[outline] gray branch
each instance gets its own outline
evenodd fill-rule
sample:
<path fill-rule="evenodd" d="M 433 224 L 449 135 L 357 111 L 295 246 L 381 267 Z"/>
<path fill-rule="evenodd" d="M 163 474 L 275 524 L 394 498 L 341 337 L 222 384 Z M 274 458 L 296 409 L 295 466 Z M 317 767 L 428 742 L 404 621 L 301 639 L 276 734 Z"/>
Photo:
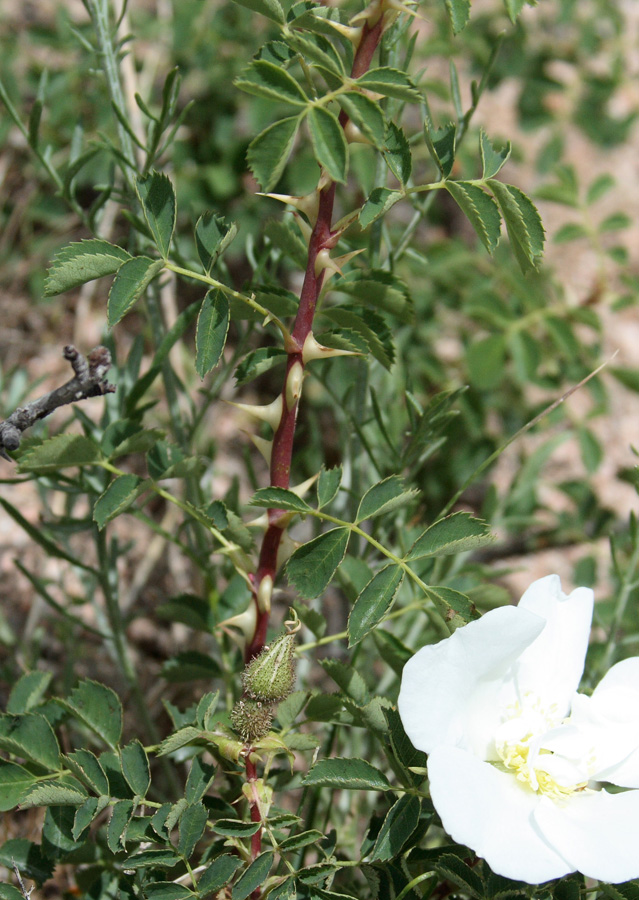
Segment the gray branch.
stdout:
<path fill-rule="evenodd" d="M 95 396 L 101 396 L 115 391 L 116 387 L 108 382 L 107 375 L 112 363 L 110 352 L 104 346 L 99 346 L 90 351 L 86 359 L 73 345 L 67 345 L 63 351 L 63 355 L 70 363 L 74 372 L 74 377 L 58 388 L 16 410 L 4 421 L 0 425 L 0 457 L 11 460 L 6 451 L 18 450 L 23 432 L 39 420 L 47 416 L 59 407 Z"/>

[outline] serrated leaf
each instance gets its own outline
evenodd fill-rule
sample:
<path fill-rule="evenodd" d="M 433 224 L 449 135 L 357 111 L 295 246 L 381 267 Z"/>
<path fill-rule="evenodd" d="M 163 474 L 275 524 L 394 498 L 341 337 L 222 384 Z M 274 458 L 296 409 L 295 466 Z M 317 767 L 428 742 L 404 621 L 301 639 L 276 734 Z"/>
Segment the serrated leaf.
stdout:
<path fill-rule="evenodd" d="M 76 809 L 73 822 L 72 832 L 71 834 L 74 841 L 81 841 L 86 831 L 99 813 L 103 811 L 108 804 L 109 800 L 108 796 L 102 796 L 100 797 L 89 797 Z"/>
<path fill-rule="evenodd" d="M 319 165 L 323 167 L 332 179 L 340 183 L 345 183 L 348 164 L 348 147 L 345 136 L 336 116 L 326 108 L 317 106 L 310 109 L 307 118 L 311 141 L 315 158 Z"/>
<path fill-rule="evenodd" d="M 505 184 L 490 178 L 487 183 L 494 195 L 500 207 L 507 229 L 513 251 L 521 268 L 525 272 L 536 267 L 543 252 L 545 237 L 544 229 L 538 212 L 531 200 L 517 187 Z"/>
<path fill-rule="evenodd" d="M 380 105 L 362 93 L 354 91 L 346 91 L 338 95 L 338 102 L 354 124 L 364 136 L 368 138 L 377 149 L 382 149 L 385 143 L 386 133 L 386 125 L 383 112 Z"/>
<path fill-rule="evenodd" d="M 212 830 L 217 833 L 226 836 L 243 838 L 251 836 L 257 832 L 261 827 L 261 823 L 245 822 L 239 820 L 227 819 L 218 819 L 212 826 Z"/>
<path fill-rule="evenodd" d="M 0 886 L 0 900 L 24 900 L 24 896 L 22 892 L 12 885 L 3 882 Z"/>
<path fill-rule="evenodd" d="M 359 504 L 355 519 L 356 524 L 366 519 L 388 512 L 401 506 L 408 502 L 416 496 L 418 491 L 413 489 L 405 490 L 403 479 L 397 475 L 393 475 L 374 485 L 366 491 Z"/>
<path fill-rule="evenodd" d="M 229 302 L 224 293 L 217 289 L 212 289 L 206 294 L 198 316 L 195 341 L 196 347 L 196 354 L 195 367 L 201 379 L 216 366 L 220 359 L 224 348 L 230 322 L 230 309 Z"/>
<path fill-rule="evenodd" d="M 24 471 L 31 471 L 50 472 L 73 466 L 91 465 L 101 459 L 101 453 L 99 447 L 90 439 L 82 435 L 61 434 L 53 437 L 34 447 L 27 450 L 19 459 L 19 470 Z"/>
<path fill-rule="evenodd" d="M 26 839 L 14 838 L 4 842 L 0 848 L 0 865 L 12 872 L 15 865 L 24 877 L 33 880 L 39 887 L 46 881 L 52 877 L 55 864 L 53 860 L 48 858 L 43 850 L 42 846 Z M 13 900 L 12 886 L 3 883 L 0 888 L 8 890 L 6 894 L 0 893 L 0 897 L 5 897 L 9 900 Z M 24 894 L 19 892 L 19 900 L 25 900 Z"/>
<path fill-rule="evenodd" d="M 321 35 L 309 32 L 303 36 L 297 31 L 289 31 L 286 38 L 286 45 L 290 52 L 296 52 L 306 59 L 317 64 L 323 76 L 326 71 L 334 78 L 328 80 L 335 85 L 335 78 L 339 86 L 344 74 L 344 67 L 341 57 L 329 40 Z"/>
<path fill-rule="evenodd" d="M 176 201 L 174 189 L 170 179 L 164 174 L 154 170 L 147 174 L 136 179 L 136 191 L 142 206 L 145 218 L 158 250 L 164 261 L 168 258 L 171 240 L 174 232 L 176 217 Z"/>
<path fill-rule="evenodd" d="M 205 730 L 210 730 L 215 712 L 219 701 L 219 691 L 209 691 L 203 695 L 197 705 L 196 712 L 196 722 Z M 195 800 L 187 798 L 188 802 L 195 802 Z"/>
<path fill-rule="evenodd" d="M 48 271 L 44 289 L 45 296 L 53 296 L 79 286 L 91 280 L 116 273 L 123 263 L 133 258 L 127 251 L 106 241 L 95 239 L 73 243 L 63 248 L 56 254 Z"/>
<path fill-rule="evenodd" d="M 136 739 L 121 748 L 120 753 L 122 772 L 126 781 L 135 795 L 141 798 L 145 796 L 150 786 L 151 781 L 149 763 L 146 753 L 141 743 Z"/>
<path fill-rule="evenodd" d="M 488 251 L 492 253 L 500 239 L 501 221 L 498 207 L 494 199 L 479 187 L 468 182 L 460 182 L 446 181 L 444 185 L 469 220 L 475 231 Z"/>
<path fill-rule="evenodd" d="M 106 524 L 130 507 L 130 506 L 143 490 L 150 484 L 134 474 L 125 474 L 115 478 L 95 503 L 93 511 L 93 518 L 100 530 L 104 528 Z"/>
<path fill-rule="evenodd" d="M 175 751 L 188 744 L 202 737 L 201 730 L 192 726 L 186 726 L 162 741 L 157 756 L 164 756 Z"/>
<path fill-rule="evenodd" d="M 428 586 L 428 594 L 433 600 L 443 618 L 455 627 L 466 624 L 477 617 L 477 612 L 472 602 L 467 595 L 445 586 Z"/>
<path fill-rule="evenodd" d="M 303 598 L 312 599 L 322 594 L 332 579 L 335 572 L 345 555 L 350 533 L 348 528 L 340 527 L 331 530 L 319 536 L 296 550 L 289 560 L 286 568 L 288 577 Z"/>
<path fill-rule="evenodd" d="M 437 557 L 463 552 L 483 546 L 493 541 L 494 537 L 489 531 L 486 523 L 462 511 L 453 514 L 434 523 L 415 541 L 405 559 L 412 560 L 428 556 Z"/>
<path fill-rule="evenodd" d="M 370 701 L 370 695 L 365 682 L 361 674 L 352 666 L 335 659 L 321 659 L 320 664 L 340 688 L 345 695 L 350 698 L 360 707 L 367 705 Z"/>
<path fill-rule="evenodd" d="M 398 566 L 392 563 L 378 571 L 366 586 L 355 602 L 348 619 L 349 646 L 353 646 L 369 633 L 389 610 L 400 587 L 404 577 L 404 571 Z"/>
<path fill-rule="evenodd" d="M 236 871 L 243 863 L 240 857 L 227 854 L 223 854 L 215 859 L 202 874 L 197 884 L 198 893 L 200 897 L 210 896 L 217 893 L 221 888 L 228 884 Z"/>
<path fill-rule="evenodd" d="M 565 243 L 584 238 L 588 238 L 589 234 L 588 230 L 582 225 L 578 223 L 566 223 L 565 225 L 561 226 L 553 236 L 553 242 L 557 244 Z"/>
<path fill-rule="evenodd" d="M 143 256 L 130 259 L 119 268 L 110 290 L 107 305 L 107 320 L 109 328 L 114 327 L 134 305 L 149 284 L 162 270 L 164 266 L 163 260 L 154 260 Z"/>
<path fill-rule="evenodd" d="M 501 169 L 509 158 L 511 153 L 511 143 L 509 142 L 500 150 L 496 150 L 488 138 L 484 130 L 480 128 L 480 151 L 482 162 L 483 171 L 482 178 L 486 179 L 494 177 Z"/>
<path fill-rule="evenodd" d="M 412 159 L 409 142 L 403 130 L 392 121 L 388 126 L 385 140 L 384 155 L 387 164 L 400 183 L 404 185 L 409 181 L 412 170 Z"/>
<path fill-rule="evenodd" d="M 399 855 L 404 845 L 416 829 L 419 822 L 421 803 L 419 797 L 408 795 L 404 795 L 397 800 L 387 813 L 370 855 L 371 860 L 386 860 L 391 859 Z"/>
<path fill-rule="evenodd" d="M 195 236 L 198 255 L 206 273 L 210 273 L 217 260 L 230 244 L 238 232 L 235 224 L 227 225 L 224 218 L 209 211 L 200 217 L 195 228 Z"/>
<path fill-rule="evenodd" d="M 367 90 L 389 97 L 410 102 L 423 99 L 421 93 L 406 73 L 391 67 L 380 67 L 370 69 L 357 79 L 357 84 Z"/>
<path fill-rule="evenodd" d="M 76 788 L 66 783 L 44 782 L 35 786 L 21 799 L 21 808 L 30 808 L 40 806 L 79 806 L 84 803 L 87 797 L 80 784 L 76 782 Z"/>
<path fill-rule="evenodd" d="M 470 892 L 472 896 L 479 897 L 484 897 L 483 890 L 482 881 L 478 873 L 473 870 L 462 860 L 457 856 L 451 853 L 446 853 L 439 857 L 433 865 L 441 875 L 463 889 Z"/>
<path fill-rule="evenodd" d="M 504 3 L 511 21 L 514 25 L 527 0 L 504 0 Z"/>
<path fill-rule="evenodd" d="M 456 153 L 457 126 L 452 122 L 441 128 L 435 129 L 427 118 L 424 125 L 424 133 L 427 146 L 432 157 L 444 178 L 448 178 L 451 173 L 454 164 Z"/>
<path fill-rule="evenodd" d="M 269 487 L 258 490 L 251 499 L 250 504 L 255 506 L 307 513 L 311 511 L 311 507 L 306 502 L 291 491 L 283 488 L 273 487 Z"/>
<path fill-rule="evenodd" d="M 35 784 L 36 777 L 21 766 L 13 763 L 0 760 L 0 811 L 4 812 L 12 809 L 17 805 L 22 795 Z"/>
<path fill-rule="evenodd" d="M 199 896 L 183 885 L 171 881 L 163 882 L 158 881 L 146 884 L 144 890 L 145 900 L 186 900 Z"/>
<path fill-rule="evenodd" d="M 152 867 L 152 868 L 169 869 L 180 863 L 180 858 L 173 850 L 166 848 L 160 849 L 147 849 L 128 857 L 126 861 L 127 869 L 138 869 Z"/>
<path fill-rule="evenodd" d="M 461 32 L 467 23 L 470 15 L 470 0 L 444 0 L 445 4 L 454 34 Z"/>
<path fill-rule="evenodd" d="M 324 839 L 326 837 L 322 832 L 314 829 L 309 830 L 289 837 L 283 840 L 279 845 L 280 849 L 287 851 L 291 851 L 305 847 Z"/>
<path fill-rule="evenodd" d="M 80 781 L 84 781 L 93 791 L 99 795 L 108 795 L 110 790 L 108 779 L 100 762 L 96 756 L 89 750 L 83 748 L 65 755 L 65 762 L 72 772 Z"/>
<path fill-rule="evenodd" d="M 381 187 L 373 189 L 373 190 L 367 199 L 359 214 L 358 220 L 362 228 L 366 228 L 382 216 L 396 203 L 404 197 L 403 192 Z"/>
<path fill-rule="evenodd" d="M 35 670 L 23 674 L 11 689 L 6 709 L 7 713 L 14 714 L 22 714 L 30 711 L 40 703 L 52 678 L 52 672 Z"/>
<path fill-rule="evenodd" d="M 593 180 L 588 187 L 586 195 L 586 201 L 588 205 L 594 204 L 596 202 L 610 190 L 614 187 L 616 183 L 615 178 L 608 173 L 604 173 Z"/>
<path fill-rule="evenodd" d="M 414 323 L 415 315 L 413 301 L 407 284 L 395 274 L 377 269 L 366 271 L 359 271 L 349 275 L 348 279 L 343 279 L 335 286 L 334 290 L 347 294 L 369 307 L 382 310 L 392 315 L 399 320 L 406 323 Z"/>
<path fill-rule="evenodd" d="M 195 756 L 192 761 L 185 789 L 185 798 L 189 804 L 194 804 L 200 801 L 208 789 L 215 775 L 215 767 L 203 761 L 201 756 Z"/>
<path fill-rule="evenodd" d="M 126 847 L 126 833 L 128 825 L 133 815 L 135 807 L 133 801 L 127 800 L 119 800 L 113 805 L 110 819 L 107 828 L 107 843 L 109 848 L 113 853 L 117 853 Z"/>
<path fill-rule="evenodd" d="M 204 832 L 208 816 L 207 811 L 200 802 L 187 806 L 180 818 L 179 828 L 178 851 L 183 857 L 188 859 L 192 854 L 198 842 L 201 838 Z"/>
<path fill-rule="evenodd" d="M 302 89 L 291 75 L 283 68 L 265 60 L 254 60 L 244 69 L 235 81 L 236 86 L 250 94 L 275 100 L 293 105 L 304 106 L 308 105 L 308 99 Z"/>
<path fill-rule="evenodd" d="M 28 713 L 21 715 L 14 715 L 4 714 L 0 715 L 0 748 L 12 754 L 34 762 L 50 770 L 58 770 L 60 753 L 58 742 L 50 724 L 44 716 L 38 713 Z"/>
<path fill-rule="evenodd" d="M 231 894 L 231 900 L 245 900 L 250 894 L 264 883 L 270 871 L 273 861 L 274 853 L 271 851 L 266 851 L 256 858 L 248 867 L 233 886 Z"/>
<path fill-rule="evenodd" d="M 123 716 L 121 703 L 116 693 L 107 686 L 89 679 L 85 679 L 78 684 L 67 698 L 58 701 L 75 715 L 77 719 L 89 728 L 109 746 L 115 749 L 121 737 Z"/>
<path fill-rule="evenodd" d="M 278 24 L 283 25 L 286 20 L 283 10 L 278 0 L 233 0 L 239 5 L 252 11 L 260 14 Z"/>
<path fill-rule="evenodd" d="M 284 363 L 287 358 L 287 354 L 284 349 L 276 347 L 262 347 L 248 353 L 246 357 L 239 363 L 235 371 L 236 386 L 239 387 L 248 383 L 273 367 Z"/>
<path fill-rule="evenodd" d="M 306 786 L 320 786 L 338 789 L 388 791 L 391 786 L 386 777 L 380 770 L 363 759 L 353 758 L 333 758 L 320 760 L 312 767 L 302 780 L 302 784 Z"/>
<path fill-rule="evenodd" d="M 250 144 L 247 153 L 247 160 L 249 167 L 264 191 L 268 192 L 277 184 L 288 161 L 301 120 L 299 116 L 293 116 L 281 120 L 268 127 L 255 137 Z"/>
<path fill-rule="evenodd" d="M 318 508 L 322 508 L 330 503 L 335 497 L 341 484 L 342 476 L 342 466 L 337 466 L 327 469 L 322 465 L 317 482 L 317 490 Z"/>
<path fill-rule="evenodd" d="M 395 353 L 392 335 L 383 316 L 371 310 L 366 310 L 350 306 L 343 305 L 328 308 L 323 311 L 324 318 L 358 334 L 363 338 L 369 351 L 381 365 L 388 370 L 392 367 L 395 357 Z"/>

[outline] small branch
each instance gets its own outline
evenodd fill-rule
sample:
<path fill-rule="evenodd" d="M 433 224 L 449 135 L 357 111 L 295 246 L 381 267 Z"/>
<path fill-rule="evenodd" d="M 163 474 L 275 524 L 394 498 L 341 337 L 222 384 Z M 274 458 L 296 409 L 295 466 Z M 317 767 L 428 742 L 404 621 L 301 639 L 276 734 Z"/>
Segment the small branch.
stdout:
<path fill-rule="evenodd" d="M 117 389 L 107 381 L 107 374 L 112 362 L 110 353 L 104 346 L 98 346 L 91 351 L 86 359 L 73 345 L 67 345 L 63 351 L 63 355 L 70 363 L 74 372 L 74 377 L 60 387 L 16 410 L 4 421 L 0 425 L 0 457 L 11 460 L 6 451 L 18 450 L 23 432 L 39 420 L 44 418 L 61 406 L 92 397 L 112 393 Z"/>

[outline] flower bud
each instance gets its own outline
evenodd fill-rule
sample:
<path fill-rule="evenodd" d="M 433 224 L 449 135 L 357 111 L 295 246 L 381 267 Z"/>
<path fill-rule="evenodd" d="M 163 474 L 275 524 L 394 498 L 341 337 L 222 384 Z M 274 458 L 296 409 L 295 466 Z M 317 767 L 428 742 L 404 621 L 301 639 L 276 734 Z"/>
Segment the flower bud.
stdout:
<path fill-rule="evenodd" d="M 272 722 L 272 707 L 257 700 L 244 698 L 239 700 L 234 706 L 230 715 L 232 727 L 246 743 L 253 743 L 263 737 L 269 732 Z"/>
<path fill-rule="evenodd" d="M 250 696 L 258 700 L 275 703 L 285 699 L 292 691 L 295 679 L 295 669 L 293 655 L 295 636 L 287 633 L 280 636 L 269 647 L 265 647 L 260 654 L 247 665 L 243 674 L 243 683 L 245 692 Z"/>

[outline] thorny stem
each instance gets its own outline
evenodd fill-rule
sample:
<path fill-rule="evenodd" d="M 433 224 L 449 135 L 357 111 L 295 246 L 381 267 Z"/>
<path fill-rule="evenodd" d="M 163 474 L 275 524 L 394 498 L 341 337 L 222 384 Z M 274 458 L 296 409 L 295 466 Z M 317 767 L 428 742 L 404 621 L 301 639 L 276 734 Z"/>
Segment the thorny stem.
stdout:
<path fill-rule="evenodd" d="M 287 402 L 289 384 L 295 370 L 303 373 L 304 367 L 303 350 L 305 342 L 311 333 L 317 303 L 324 280 L 324 269 L 317 269 L 318 256 L 322 251 L 334 249 L 341 232 L 332 230 L 332 223 L 336 184 L 331 182 L 320 189 L 317 218 L 309 240 L 306 270 L 300 296 L 300 303 L 288 348 L 288 358 L 282 393 L 282 415 L 274 436 L 270 466 L 270 485 L 288 489 L 290 482 L 290 473 L 298 407 L 297 399 Z M 268 523 L 263 539 L 253 589 L 253 598 L 258 610 L 256 627 L 252 640 L 247 643 L 245 658 L 247 662 L 259 653 L 264 646 L 270 613 L 270 602 L 258 602 L 259 588 L 265 578 L 276 579 L 278 552 L 285 528 L 281 523 L 281 511 L 271 508 L 268 512 Z M 351 77 L 358 78 L 368 70 L 383 32 L 383 17 L 373 24 L 365 23 L 353 63 Z M 338 118 L 342 127 L 348 123 L 348 117 L 343 110 Z"/>

